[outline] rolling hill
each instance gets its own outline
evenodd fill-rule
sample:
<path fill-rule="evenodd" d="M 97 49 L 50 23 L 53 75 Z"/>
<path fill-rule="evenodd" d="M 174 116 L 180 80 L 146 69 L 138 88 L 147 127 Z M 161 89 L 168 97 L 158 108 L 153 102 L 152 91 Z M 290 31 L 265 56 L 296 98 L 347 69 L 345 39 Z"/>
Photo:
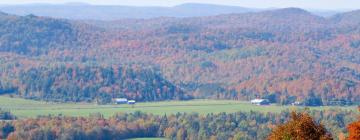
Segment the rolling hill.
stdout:
<path fill-rule="evenodd" d="M 65 36 L 64 40 L 52 40 L 51 36 L 43 40 L 40 46 L 47 47 L 54 43 L 70 43 L 82 40 L 90 45 L 78 45 L 86 47 L 50 47 L 46 52 L 39 55 L 29 55 L 25 56 L 11 48 L 0 54 L 2 68 L 4 79 L 20 86 L 19 78 L 10 73 L 14 70 L 18 71 L 27 70 L 38 65 L 46 66 L 54 63 L 78 65 L 123 66 L 135 65 L 141 67 L 151 67 L 169 82 L 195 98 L 205 98 L 247 100 L 257 97 L 270 98 L 274 103 L 287 104 L 297 101 L 314 101 L 320 104 L 351 104 L 360 101 L 360 46 L 359 26 L 356 21 L 351 20 L 360 18 L 357 11 L 349 12 L 326 18 L 315 15 L 302 9 L 294 8 L 286 8 L 253 13 L 229 14 L 201 17 L 173 18 L 165 17 L 146 19 L 124 19 L 112 21 L 71 21 L 37 17 L 14 17 L 26 20 L 34 18 L 38 20 L 53 21 L 60 25 L 54 27 L 69 27 L 69 32 L 60 32 L 58 36 Z M 7 26 L 6 29 L 18 30 L 23 26 Z M 27 40 L 38 40 L 39 36 L 29 35 Z M 44 75 L 40 72 L 31 77 L 38 79 Z M 15 35 L 10 34 L 4 37 L 5 42 Z M 52 34 L 59 28 L 48 28 Z M 46 34 L 48 30 L 39 30 L 40 34 Z M 29 45 L 30 48 L 37 50 L 36 45 Z M 31 29 L 36 29 L 35 25 L 27 27 Z M 158 85 L 151 85 L 152 89 L 156 89 Z M 161 99 L 174 99 L 169 96 Z M 33 34 L 31 30 L 26 32 Z M 66 39 L 67 35 L 71 39 Z M 145 100 L 155 100 L 150 98 Z M 66 31 L 61 28 L 60 31 Z M 80 38 L 84 36 L 88 38 Z"/>
<path fill-rule="evenodd" d="M 95 28 L 91 28 L 91 27 L 84 24 L 81 25 L 71 21 L 65 20 L 48 18 L 44 17 L 39 17 L 34 15 L 22 16 L 8 15 L 10 14 L 0 13 L 0 43 L 0 51 L 5 51 L 14 52 L 22 54 L 39 54 L 51 48 L 56 49 L 66 47 L 75 48 L 73 47 L 91 46 L 88 41 L 88 40 L 92 39 L 92 45 L 96 45 L 96 39 L 90 37 L 99 32 Z M 91 30 L 91 33 L 86 31 L 87 30 Z"/>
<path fill-rule="evenodd" d="M 149 7 L 129 6 L 125 6 L 117 5 L 119 6 L 101 5 L 92 5 L 84 3 L 77 3 L 55 4 L 43 4 L 39 3 L 37 4 L 13 5 L 0 5 L 0 10 L 9 13 L 23 16 L 31 14 L 42 16 L 57 18 L 62 18 L 76 20 L 104 20 L 109 21 L 113 20 L 130 19 L 146 19 L 164 17 L 175 17 L 179 18 L 190 17 L 194 17 L 211 16 L 227 14 L 235 14 L 257 12 L 264 11 L 270 9 L 264 9 L 250 8 L 235 6 L 217 5 L 213 4 L 193 3 L 186 3 L 178 5 L 171 7 Z M 336 14 L 342 12 L 340 11 L 321 10 L 313 9 L 312 8 L 311 13 L 321 16 L 328 17 Z"/>
<path fill-rule="evenodd" d="M 80 102 L 85 101 L 89 102 L 93 101 L 97 101 L 97 103 L 111 103 L 113 98 L 126 98 L 141 101 L 179 100 L 184 100 L 192 98 L 180 89 L 165 79 L 159 74 L 150 69 L 146 69 L 134 67 L 104 67 L 100 66 L 68 65 L 60 65 L 56 66 L 48 66 L 34 67 L 16 72 L 7 73 L 8 77 L 3 76 L 2 78 L 14 78 L 16 81 L 7 82 L 2 80 L 0 84 L 0 94 L 12 92 L 24 98 L 50 101 L 65 102 Z"/>
<path fill-rule="evenodd" d="M 187 18 L 183 19 L 171 18 L 163 18 L 144 20 L 123 20 L 111 23 L 115 26 L 128 24 L 133 26 L 120 26 L 113 42 L 105 44 L 103 47 L 115 54 L 120 53 L 126 56 L 136 54 L 130 61 L 135 62 L 154 63 L 159 66 L 168 79 L 189 89 L 196 96 L 200 97 L 242 99 L 250 99 L 256 97 L 275 96 L 277 102 L 288 103 L 298 100 L 305 100 L 310 97 L 319 97 L 323 103 L 351 101 L 356 101 L 359 96 L 359 57 L 358 44 L 359 36 L 356 34 L 357 30 L 348 30 L 358 28 L 356 24 L 345 26 L 339 22 L 334 22 L 333 17 L 327 18 L 319 17 L 301 9 L 294 8 L 278 9 L 264 12 L 213 16 L 209 17 Z M 117 59 L 123 59 L 122 56 L 116 55 Z M 351 12 L 343 15 L 351 14 Z"/>

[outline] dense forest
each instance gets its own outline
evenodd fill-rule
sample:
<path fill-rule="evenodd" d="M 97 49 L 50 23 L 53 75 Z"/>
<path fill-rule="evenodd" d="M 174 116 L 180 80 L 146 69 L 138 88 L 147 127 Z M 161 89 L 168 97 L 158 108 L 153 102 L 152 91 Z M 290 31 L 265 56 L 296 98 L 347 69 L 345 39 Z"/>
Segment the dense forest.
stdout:
<path fill-rule="evenodd" d="M 44 17 L 38 17 L 34 15 L 30 15 L 22 17 L 11 15 L 4 13 L 0 13 L 0 35 L 0 51 L 4 52 L 14 52 L 20 54 L 27 54 L 38 55 L 50 49 L 60 49 L 64 47 L 71 48 L 82 46 L 90 46 L 97 45 L 96 38 L 97 34 L 101 34 L 101 30 L 97 29 L 96 27 L 86 26 L 80 26 L 76 22 L 72 22 L 65 20 L 48 18 Z M 92 40 L 91 44 L 85 40 Z"/>
<path fill-rule="evenodd" d="M 231 139 L 235 140 L 252 139 L 266 139 L 270 133 L 277 125 L 282 124 L 288 121 L 291 115 L 291 111 L 285 111 L 279 114 L 275 113 L 243 112 L 200 115 L 195 113 L 192 114 L 180 113 L 160 116 L 138 112 L 127 114 L 117 114 L 109 118 L 105 118 L 100 114 L 92 114 L 88 117 L 45 116 L 32 119 L 26 119 L 3 122 L 0 122 L 0 138 L 15 139 L 66 139 L 70 140 L 103 139 L 121 139 L 141 137 L 163 137 L 171 139 L 184 140 L 200 140 L 204 139 L 219 140 L 227 140 Z M 345 136 L 346 130 L 345 126 L 356 120 L 356 113 L 351 111 L 328 110 L 326 111 L 308 111 L 309 114 L 315 118 L 312 122 L 316 123 L 323 124 L 332 135 L 331 136 L 335 138 L 340 138 Z M 298 127 L 302 128 L 306 126 L 300 123 Z"/>
<path fill-rule="evenodd" d="M 246 100 L 256 97 L 261 97 L 271 94 L 276 94 L 279 102 L 285 103 L 297 100 L 303 101 L 312 94 L 321 98 L 323 103 L 328 104 L 339 101 L 359 101 L 359 90 L 358 86 L 359 78 L 359 48 L 358 23 L 346 18 L 347 14 L 337 16 L 333 18 L 324 18 L 312 15 L 301 9 L 290 8 L 260 13 L 225 15 L 210 17 L 179 19 L 168 18 L 153 20 L 119 21 L 119 30 L 125 34 L 115 33 L 121 37 L 113 42 L 105 45 L 106 49 L 111 49 L 112 53 L 118 51 L 128 55 L 135 52 L 129 47 L 137 47 L 140 56 L 128 61 L 155 63 L 160 66 L 164 75 L 177 84 L 182 84 L 192 87 L 199 85 L 218 85 L 219 88 L 211 93 L 205 92 L 199 88 L 193 88 L 191 92 L 200 97 L 220 98 Z M 292 101 L 283 101 L 287 99 L 292 99 Z M 139 30 L 145 33 L 138 34 Z M 358 12 L 348 13 L 353 14 Z"/>
<path fill-rule="evenodd" d="M 43 100 L 64 102 L 69 101 L 76 102 L 85 101 L 89 102 L 95 100 L 99 103 L 110 103 L 115 98 L 126 98 L 141 101 L 174 100 L 184 100 L 192 98 L 187 95 L 180 89 L 162 77 L 162 76 L 150 69 L 144 69 L 136 67 L 102 67 L 98 66 L 60 65 L 61 66 L 45 67 L 31 68 L 17 72 L 12 71 L 11 73 L 17 81 L 13 81 L 10 83 L 5 83 L 2 85 L 10 85 L 9 88 L 22 97 L 33 99 L 39 99 Z"/>
<path fill-rule="evenodd" d="M 339 105 L 357 104 L 360 100 L 360 46 L 359 25 L 360 11 L 354 11 L 340 14 L 326 18 L 314 15 L 304 10 L 295 8 L 288 8 L 255 13 L 231 14 L 204 17 L 176 18 L 165 17 L 149 19 L 126 19 L 115 21 L 74 21 L 32 16 L 17 16 L 5 14 L 0 14 L 1 30 L 0 53 L 1 77 L 0 82 L 4 88 L 0 89 L 4 93 L 15 93 L 23 97 L 34 97 L 49 100 L 76 101 L 94 100 L 95 95 L 123 95 L 124 85 L 119 86 L 121 79 L 113 79 L 109 82 L 96 79 L 92 85 L 82 85 L 82 82 L 89 81 L 94 79 L 84 79 L 83 74 L 94 75 L 98 72 L 90 72 L 86 69 L 80 69 L 73 79 L 61 79 L 62 76 L 69 76 L 69 70 L 53 67 L 52 64 L 74 65 L 74 69 L 83 65 L 92 65 L 104 67 L 126 67 L 135 65 L 141 68 L 150 68 L 167 82 L 166 86 L 172 84 L 168 92 L 155 95 L 157 89 L 164 91 L 163 84 L 145 83 L 145 86 L 133 86 L 139 89 L 129 91 L 127 96 L 146 101 L 173 99 L 182 99 L 182 93 L 195 98 L 203 98 L 247 100 L 257 97 L 268 98 L 279 104 L 289 104 L 296 101 L 305 102 L 312 102 L 316 105 Z M 138 78 L 158 81 L 152 76 L 148 77 L 140 72 Z M 45 82 L 36 84 L 28 83 L 23 80 L 41 80 Z M 55 87 L 67 87 L 66 83 L 77 87 L 65 88 L 58 92 Z M 60 93 L 73 94 L 76 90 L 76 95 L 69 97 L 60 95 Z M 46 96 L 46 94 L 54 94 L 54 97 Z M 114 89 L 117 85 L 122 89 Z M 109 93 L 103 92 L 105 87 Z M 308 100 L 315 96 L 316 100 Z M 43 70 L 37 70 L 41 65 Z M 43 78 L 50 75 L 49 79 Z"/>

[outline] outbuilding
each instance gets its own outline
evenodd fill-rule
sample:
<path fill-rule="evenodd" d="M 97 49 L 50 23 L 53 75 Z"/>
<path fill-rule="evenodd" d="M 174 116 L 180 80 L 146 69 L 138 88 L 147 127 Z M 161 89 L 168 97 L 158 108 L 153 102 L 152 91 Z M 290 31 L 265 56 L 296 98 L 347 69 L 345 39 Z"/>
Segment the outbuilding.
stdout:
<path fill-rule="evenodd" d="M 131 105 L 132 105 L 136 104 L 136 101 L 134 100 L 129 100 L 127 103 Z"/>
<path fill-rule="evenodd" d="M 270 104 L 269 100 L 265 99 L 255 99 L 251 100 L 252 105 L 253 104 L 260 105 L 269 105 Z"/>
<path fill-rule="evenodd" d="M 115 98 L 114 100 L 116 104 L 124 104 L 128 103 L 128 100 L 125 98 Z"/>
<path fill-rule="evenodd" d="M 297 101 L 295 102 L 290 104 L 293 106 L 299 106 L 303 105 L 302 102 Z"/>

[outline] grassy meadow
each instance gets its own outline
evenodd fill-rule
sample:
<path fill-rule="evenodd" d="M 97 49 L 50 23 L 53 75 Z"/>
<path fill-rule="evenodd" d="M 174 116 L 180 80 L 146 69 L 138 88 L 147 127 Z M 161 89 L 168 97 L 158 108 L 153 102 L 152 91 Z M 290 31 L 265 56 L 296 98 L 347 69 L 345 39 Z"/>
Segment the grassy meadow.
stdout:
<path fill-rule="evenodd" d="M 133 112 L 138 111 L 159 115 L 166 114 L 171 114 L 179 112 L 184 112 L 189 113 L 196 112 L 200 114 L 216 113 L 225 112 L 251 111 L 268 112 L 281 112 L 282 110 L 291 109 L 301 108 L 302 107 L 284 106 L 273 105 L 265 106 L 259 106 L 253 105 L 248 102 L 243 101 L 221 100 L 201 100 L 179 101 L 146 102 L 142 103 L 138 103 L 133 107 L 130 105 L 125 104 L 119 105 L 98 105 L 91 103 L 54 103 L 30 100 L 23 99 L 17 98 L 12 98 L 5 96 L 0 96 L 0 109 L 8 110 L 19 118 L 35 117 L 39 115 L 56 115 L 60 114 L 68 116 L 87 116 L 92 113 L 100 113 L 107 117 L 111 116 L 119 112 L 129 113 Z M 349 110 L 356 110 L 356 106 L 341 107 L 327 106 L 322 107 L 311 107 L 310 109 L 320 110 L 324 110 L 332 108 L 339 108 Z"/>

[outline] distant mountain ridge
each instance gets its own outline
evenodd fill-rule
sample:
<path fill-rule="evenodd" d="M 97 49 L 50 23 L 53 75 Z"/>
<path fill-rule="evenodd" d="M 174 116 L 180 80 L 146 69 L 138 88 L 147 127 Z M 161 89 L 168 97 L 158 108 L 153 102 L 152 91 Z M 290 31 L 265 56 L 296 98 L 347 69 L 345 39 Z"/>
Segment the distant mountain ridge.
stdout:
<path fill-rule="evenodd" d="M 154 6 L 150 7 L 126 6 L 95 5 L 92 5 L 84 3 L 69 3 L 65 4 L 60 4 L 56 5 L 52 4 L 39 4 L 17 5 L 0 5 L 0 10 L 9 13 L 19 15 L 25 15 L 32 14 L 36 15 L 56 18 L 60 18 L 80 20 L 115 20 L 132 18 L 139 19 L 144 19 L 162 17 L 191 17 L 212 16 L 224 14 L 234 14 L 254 12 L 263 11 L 269 9 L 262 9 L 248 8 L 236 6 L 231 6 L 208 4 L 191 3 L 187 3 L 179 5 L 172 7 L 158 7 Z M 319 16 L 326 12 L 322 11 L 323 12 L 313 12 Z M 327 16 L 334 12 L 325 13 Z"/>
<path fill-rule="evenodd" d="M 198 31 L 201 27 L 214 28 L 221 28 L 230 24 L 233 26 L 229 28 L 238 28 L 256 30 L 262 30 L 264 36 L 271 37 L 271 32 L 287 33 L 297 31 L 311 32 L 313 30 L 327 30 L 325 27 L 331 24 L 348 25 L 352 25 L 351 28 L 360 23 L 360 14 L 360 10 L 338 14 L 329 18 L 325 18 L 299 8 L 285 8 L 279 9 L 255 12 L 235 14 L 237 13 L 202 17 L 189 17 L 185 19 L 173 18 L 132 19 L 126 19 L 110 22 L 86 22 L 102 28 L 111 27 L 115 27 L 131 29 L 143 30 L 147 29 L 156 30 L 164 28 L 170 33 L 175 33 L 179 30 L 183 30 L 187 29 L 190 32 Z M 10 14 L 0 11 L 0 27 L 7 30 L 0 30 L 3 36 L 0 36 L 1 42 L 0 47 L 0 51 L 24 52 L 28 52 L 30 48 L 47 48 L 51 46 L 79 46 L 79 40 L 88 40 L 79 38 L 78 34 L 85 34 L 81 31 L 89 30 L 87 24 L 81 23 L 77 24 L 70 20 L 65 20 L 43 17 L 39 17 L 34 15 L 18 16 Z M 201 12 L 201 8 L 218 7 L 215 5 L 193 4 L 185 4 L 174 7 L 179 8 L 183 7 L 199 9 Z M 92 6 L 83 4 L 77 4 L 73 7 L 84 6 Z M 80 30 L 76 25 L 86 27 Z M 35 38 L 42 36 L 41 40 Z M 250 20 L 253 24 L 247 24 Z M 23 28 L 28 30 L 17 30 Z M 359 19 L 359 20 L 351 20 L 353 19 Z M 60 39 L 55 37 L 61 37 Z"/>
<path fill-rule="evenodd" d="M 0 6 L 0 10 L 9 13 L 18 15 L 22 15 L 35 14 L 35 15 L 59 18 L 87 20 L 115 20 L 127 18 L 144 18 L 167 17 L 186 17 L 205 16 L 209 16 L 222 14 L 235 13 L 242 13 L 256 11 L 258 10 L 248 8 L 228 6 L 224 6 L 205 4 L 185 4 L 173 7 L 147 7 L 125 6 L 94 5 L 80 4 L 74 3 L 76 4 L 50 5 L 51 4 L 20 5 L 12 5 Z"/>

